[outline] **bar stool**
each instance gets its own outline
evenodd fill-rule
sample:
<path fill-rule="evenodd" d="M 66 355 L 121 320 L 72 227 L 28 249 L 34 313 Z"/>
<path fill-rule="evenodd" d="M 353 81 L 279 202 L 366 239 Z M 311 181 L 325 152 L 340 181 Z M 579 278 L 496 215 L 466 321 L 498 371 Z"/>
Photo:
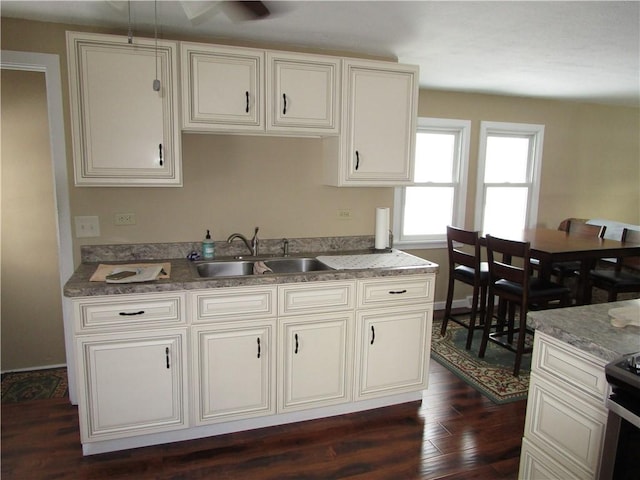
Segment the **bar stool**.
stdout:
<path fill-rule="evenodd" d="M 487 290 L 489 275 L 487 262 L 481 262 L 479 235 L 477 231 L 467 231 L 447 225 L 447 239 L 449 266 L 449 276 L 448 289 L 445 310 L 441 328 L 441 335 L 445 334 L 449 320 L 456 322 L 468 330 L 465 349 L 469 350 L 472 344 L 474 331 L 478 329 L 484 328 L 486 305 Z M 458 317 L 463 314 L 451 315 L 455 280 L 473 287 L 472 307 L 469 313 L 464 313 L 465 317 L 470 313 L 468 323 Z M 474 253 L 468 253 L 456 247 L 454 243 L 458 244 L 462 247 L 471 247 Z M 481 321 L 476 326 L 476 318 L 479 312 Z"/>
<path fill-rule="evenodd" d="M 530 243 L 501 239 L 487 234 L 486 241 L 488 258 L 489 274 L 487 318 L 478 357 L 484 358 L 489 340 L 516 353 L 513 375 L 518 377 L 523 353 L 531 353 L 531 348 L 525 348 L 526 332 L 534 333 L 526 328 L 526 315 L 530 308 L 547 308 L 550 302 L 559 301 L 560 306 L 570 305 L 570 289 L 552 282 L 543 282 L 536 278 L 531 278 Z M 494 299 L 497 295 L 499 299 L 498 320 L 498 328 L 496 332 L 491 333 L 491 321 L 494 311 Z M 519 306 L 518 328 L 515 327 L 515 306 Z M 515 333 L 518 333 L 517 344 L 513 345 Z M 518 259 L 517 265 L 512 264 L 514 259 Z M 507 319 L 507 331 L 503 331 Z M 507 309 L 509 316 L 506 320 Z M 502 254 L 502 259 L 497 258 Z M 501 340 L 506 336 L 507 340 Z"/>

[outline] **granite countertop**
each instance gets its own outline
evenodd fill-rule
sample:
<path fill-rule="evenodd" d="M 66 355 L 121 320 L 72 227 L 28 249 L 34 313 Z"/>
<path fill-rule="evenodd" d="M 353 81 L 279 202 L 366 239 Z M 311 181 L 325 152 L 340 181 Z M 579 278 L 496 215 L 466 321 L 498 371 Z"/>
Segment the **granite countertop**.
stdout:
<path fill-rule="evenodd" d="M 388 254 L 372 253 L 368 250 L 345 251 L 333 250 L 329 251 L 325 250 L 315 254 L 293 253 L 291 257 L 302 256 L 318 257 L 330 253 L 334 261 L 336 255 L 344 256 L 346 263 L 344 268 L 300 273 L 254 275 L 204 278 L 198 276 L 194 262 L 190 261 L 185 258 L 158 258 L 157 254 L 151 259 L 134 255 L 123 258 L 122 254 L 116 257 L 108 254 L 103 255 L 104 260 L 100 261 L 93 252 L 89 257 L 92 261 L 84 261 L 64 286 L 64 295 L 68 297 L 145 293 L 170 291 L 231 287 L 253 285 L 266 285 L 301 282 L 354 279 L 429 273 L 438 272 L 439 265 L 395 249 Z M 89 281 L 99 264 L 146 263 L 156 263 L 171 262 L 170 278 L 141 283 L 117 284 Z M 387 261 L 380 262 L 380 255 L 388 255 Z M 217 257 L 216 260 L 228 260 L 234 257 Z M 355 266 L 348 259 L 357 260 Z M 375 266 L 366 268 L 367 264 Z M 370 258 L 375 261 L 366 262 Z"/>
<path fill-rule="evenodd" d="M 531 327 L 608 362 L 615 360 L 626 354 L 633 353 L 640 351 L 640 327 L 631 325 L 622 328 L 614 327 L 611 323 L 611 318 L 608 313 L 612 308 L 629 307 L 639 304 L 640 300 L 629 300 L 625 301 L 570 307 L 531 312 L 527 316 L 527 324 Z"/>

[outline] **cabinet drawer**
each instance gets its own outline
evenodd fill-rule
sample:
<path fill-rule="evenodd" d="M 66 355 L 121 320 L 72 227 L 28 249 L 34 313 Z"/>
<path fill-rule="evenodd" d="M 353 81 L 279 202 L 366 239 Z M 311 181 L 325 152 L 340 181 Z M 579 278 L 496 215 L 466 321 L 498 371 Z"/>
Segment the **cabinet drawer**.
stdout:
<path fill-rule="evenodd" d="M 580 351 L 541 332 L 536 332 L 533 359 L 533 368 L 540 373 L 560 382 L 564 388 L 569 385 L 580 391 L 575 394 L 586 394 L 591 399 L 595 400 L 598 406 L 604 406 L 609 389 L 604 370 L 604 361 Z"/>
<path fill-rule="evenodd" d="M 272 317 L 276 316 L 276 286 L 270 287 L 256 287 L 228 288 L 190 292 L 192 312 L 194 312 L 194 323 Z"/>
<path fill-rule="evenodd" d="M 522 444 L 518 480 L 582 480 L 588 477 L 582 470 L 573 472 L 566 468 L 566 466 L 556 461 L 551 457 L 539 449 L 524 437 Z"/>
<path fill-rule="evenodd" d="M 547 382 L 534 373 L 531 375 L 525 427 L 525 437 L 559 462 L 568 466 L 572 464 L 588 473 L 588 478 L 594 478 L 598 470 L 600 455 L 604 438 L 607 416 L 605 408 L 599 409 L 564 391 L 560 391 L 553 383 Z"/>
<path fill-rule="evenodd" d="M 142 327 L 173 326 L 185 324 L 185 304 L 184 295 L 179 293 L 163 293 L 161 294 L 103 296 L 78 299 L 73 301 L 76 333 L 84 333 L 105 331 L 138 329 Z"/>
<path fill-rule="evenodd" d="M 306 312 L 317 313 L 353 309 L 355 304 L 355 289 L 354 282 L 315 282 L 308 284 L 299 284 L 283 285 L 279 286 L 279 315 L 285 315 L 298 314 Z"/>
<path fill-rule="evenodd" d="M 377 279 L 363 280 L 359 281 L 358 294 L 358 307 L 376 307 L 409 304 L 425 302 L 433 302 L 435 279 L 435 275 L 417 275 L 415 276 L 407 276 Z"/>

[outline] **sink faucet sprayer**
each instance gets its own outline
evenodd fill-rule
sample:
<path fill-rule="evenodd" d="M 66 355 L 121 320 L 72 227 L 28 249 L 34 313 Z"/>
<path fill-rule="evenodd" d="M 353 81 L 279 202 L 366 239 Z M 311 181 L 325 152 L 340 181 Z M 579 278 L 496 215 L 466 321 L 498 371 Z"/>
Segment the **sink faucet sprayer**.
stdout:
<path fill-rule="evenodd" d="M 234 239 L 239 238 L 241 239 L 249 250 L 252 256 L 259 256 L 259 240 L 257 235 L 260 227 L 255 227 L 254 235 L 250 242 L 249 242 L 245 236 L 239 233 L 234 233 L 229 236 L 227 240 L 228 243 L 231 243 Z"/>

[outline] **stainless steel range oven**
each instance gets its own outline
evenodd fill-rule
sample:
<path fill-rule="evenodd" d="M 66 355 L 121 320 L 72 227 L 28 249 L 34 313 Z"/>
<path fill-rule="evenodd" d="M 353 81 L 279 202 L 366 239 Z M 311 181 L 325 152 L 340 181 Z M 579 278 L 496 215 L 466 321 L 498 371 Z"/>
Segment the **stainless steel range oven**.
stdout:
<path fill-rule="evenodd" d="M 605 370 L 607 380 L 612 388 L 612 393 L 607 401 L 607 406 L 609 410 L 599 480 L 640 480 L 640 352 L 619 359 L 606 365 Z"/>

